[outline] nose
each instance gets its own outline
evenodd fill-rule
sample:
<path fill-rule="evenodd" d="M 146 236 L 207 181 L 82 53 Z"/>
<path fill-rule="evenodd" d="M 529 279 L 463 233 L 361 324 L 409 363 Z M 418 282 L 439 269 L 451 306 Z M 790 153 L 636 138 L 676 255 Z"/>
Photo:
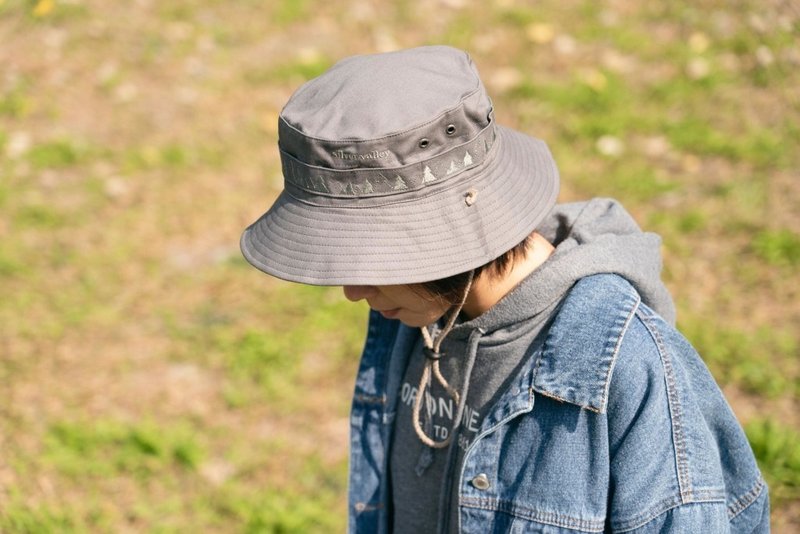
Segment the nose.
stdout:
<path fill-rule="evenodd" d="M 362 285 L 350 285 L 346 286 L 343 286 L 343 291 L 346 298 L 351 301 L 355 302 L 373 296 L 377 291 L 374 286 Z"/>

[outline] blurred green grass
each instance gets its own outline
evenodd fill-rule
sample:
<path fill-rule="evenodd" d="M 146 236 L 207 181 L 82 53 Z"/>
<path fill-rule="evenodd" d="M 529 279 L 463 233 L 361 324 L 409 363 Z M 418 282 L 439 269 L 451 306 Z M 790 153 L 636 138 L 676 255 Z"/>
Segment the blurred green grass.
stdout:
<path fill-rule="evenodd" d="M 0 78 L 0 400 L 0 532 L 327 532 L 344 530 L 349 397 L 366 322 L 366 307 L 346 302 L 337 288 L 308 288 L 272 280 L 245 264 L 237 250 L 238 234 L 267 207 L 282 183 L 276 148 L 277 113 L 295 88 L 345 55 L 442 42 L 469 49 L 488 85 L 501 122 L 547 140 L 562 170 L 562 201 L 610 195 L 623 201 L 643 227 L 664 237 L 665 277 L 678 303 L 680 326 L 704 357 L 744 425 L 773 493 L 774 532 L 800 529 L 797 458 L 800 309 L 797 284 L 800 255 L 800 96 L 800 14 L 777 1 L 635 3 L 442 0 L 424 8 L 409 0 L 388 2 L 188 0 L 161 4 L 144 0 L 124 5 L 93 0 L 0 0 L 0 29 L 5 37 Z"/>

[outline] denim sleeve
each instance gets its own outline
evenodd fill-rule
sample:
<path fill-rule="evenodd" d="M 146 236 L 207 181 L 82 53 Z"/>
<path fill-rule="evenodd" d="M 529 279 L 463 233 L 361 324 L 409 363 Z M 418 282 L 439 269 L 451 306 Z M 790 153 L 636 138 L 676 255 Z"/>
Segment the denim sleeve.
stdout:
<path fill-rule="evenodd" d="M 620 344 L 609 390 L 608 419 L 610 474 L 609 501 L 609 521 L 612 531 L 644 533 L 659 532 L 769 532 L 767 492 L 744 434 L 715 383 L 697 354 L 679 334 L 646 307 L 642 307 L 630 325 Z"/>
<path fill-rule="evenodd" d="M 768 490 L 765 486 L 763 491 L 755 502 L 743 510 L 731 520 L 731 531 L 736 533 L 761 534 L 770 532 L 770 510 Z"/>

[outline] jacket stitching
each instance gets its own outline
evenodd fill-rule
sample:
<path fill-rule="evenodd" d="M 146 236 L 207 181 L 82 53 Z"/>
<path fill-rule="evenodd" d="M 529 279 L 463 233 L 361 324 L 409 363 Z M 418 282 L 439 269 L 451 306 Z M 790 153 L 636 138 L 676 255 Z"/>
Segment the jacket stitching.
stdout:
<path fill-rule="evenodd" d="M 387 399 L 385 395 L 379 396 L 360 394 L 356 394 L 352 397 L 354 401 L 366 404 L 384 405 Z"/>
<path fill-rule="evenodd" d="M 728 512 L 729 520 L 732 520 L 756 501 L 760 496 L 765 486 L 764 480 L 759 476 L 753 488 L 728 506 Z"/>
<path fill-rule="evenodd" d="M 351 425 L 359 417 L 366 417 L 372 413 L 378 413 L 384 424 L 381 429 L 381 437 L 385 436 L 386 429 L 384 412 L 388 398 L 385 393 L 380 395 L 370 394 L 372 388 L 367 389 L 358 381 L 365 368 L 380 368 L 388 359 L 387 347 L 393 346 L 398 334 L 397 326 L 386 321 L 375 312 L 370 311 L 367 331 L 367 337 L 362 354 L 362 358 L 357 375 L 351 411 Z M 367 520 L 380 524 L 382 514 L 386 514 L 383 501 L 369 502 L 373 496 L 365 487 L 357 483 L 359 477 L 354 474 L 366 471 L 376 472 L 376 464 L 373 459 L 362 456 L 354 457 L 351 453 L 350 460 L 352 465 L 347 484 L 348 503 L 355 513 L 348 518 L 348 532 L 355 532 Z M 366 449 L 365 445 L 369 440 L 365 432 L 351 432 L 350 450 Z M 377 340 L 385 335 L 392 342 L 383 346 Z M 379 374 L 380 385 L 385 390 L 385 374 Z"/>
<path fill-rule="evenodd" d="M 640 318 L 655 342 L 664 368 L 668 404 L 672 429 L 679 489 L 683 503 L 690 502 L 692 491 L 686 442 L 683 426 L 683 410 L 678 394 L 674 368 L 672 362 L 671 356 L 667 350 L 660 332 L 653 323 L 652 318 L 641 312 Z"/>
<path fill-rule="evenodd" d="M 501 512 L 533 521 L 554 526 L 569 528 L 578 528 L 593 532 L 603 532 L 605 521 L 594 519 L 582 519 L 555 512 L 542 511 L 517 505 L 511 502 L 498 499 L 494 499 L 467 497 L 461 497 L 461 504 L 474 508 L 495 512 Z"/>
<path fill-rule="evenodd" d="M 541 390 L 535 390 L 535 394 L 536 393 L 544 397 L 550 398 L 563 403 L 567 403 L 599 414 L 602 413 L 599 409 L 592 406 L 583 404 L 578 404 L 573 401 L 568 400 L 561 397 L 549 391 Z"/>
<path fill-rule="evenodd" d="M 569 403 L 599 414 L 603 414 L 606 408 L 611 378 L 618 353 L 621 347 L 622 340 L 632 320 L 640 306 L 641 297 L 633 288 L 628 287 L 623 296 L 625 300 L 616 311 L 620 312 L 620 316 L 615 318 L 614 324 L 609 329 L 610 336 L 600 354 L 604 374 L 602 392 L 598 403 L 593 397 L 596 390 L 593 389 L 586 402 L 581 402 L 577 399 L 567 399 L 552 391 L 552 386 L 534 386 L 537 393 L 560 401 Z M 552 359 L 555 349 L 546 342 L 540 355 L 536 360 L 533 370 L 534 384 L 536 384 L 536 378 L 540 375 L 544 361 Z"/>
<path fill-rule="evenodd" d="M 606 370 L 605 383 L 600 405 L 600 410 L 597 410 L 597 413 L 604 413 L 607 403 L 610 387 L 612 373 L 616 364 L 616 360 L 620 350 L 624 336 L 627 332 L 633 318 L 639 308 L 641 302 L 641 298 L 638 293 L 635 293 L 633 304 L 630 311 L 624 321 L 620 331 L 617 336 L 614 348 L 611 356 L 611 360 Z"/>
<path fill-rule="evenodd" d="M 660 502 L 646 513 L 629 520 L 612 524 L 612 527 L 618 532 L 628 532 L 643 527 L 660 516 L 687 503 L 682 503 L 680 499 L 676 498 L 669 498 Z M 709 495 L 702 498 L 697 498 L 691 504 L 711 504 L 715 503 L 724 504 L 724 498 L 714 497 L 714 493 L 709 492 Z M 705 492 L 699 492 L 698 497 L 704 493 Z"/>
<path fill-rule="evenodd" d="M 511 420 L 525 413 L 529 413 L 532 409 L 534 404 L 534 390 L 530 386 L 528 390 L 529 395 L 527 405 L 519 408 L 511 412 L 491 426 L 485 429 L 476 436 L 468 447 L 464 454 L 459 475 L 458 482 L 459 487 L 463 486 L 464 474 L 466 471 L 471 454 L 477 447 L 477 443 L 481 440 L 492 434 L 499 428 Z M 457 514 L 459 533 L 461 530 L 461 514 Z M 459 495 L 459 502 L 471 498 Z"/>

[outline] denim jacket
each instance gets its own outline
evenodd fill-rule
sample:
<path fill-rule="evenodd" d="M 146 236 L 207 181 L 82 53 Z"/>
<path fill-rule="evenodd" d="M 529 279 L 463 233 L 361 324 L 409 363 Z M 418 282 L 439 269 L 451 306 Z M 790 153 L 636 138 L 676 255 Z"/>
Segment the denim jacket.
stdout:
<path fill-rule="evenodd" d="M 642 302 L 634 288 L 619 275 L 601 274 L 582 279 L 568 293 L 548 330 L 530 350 L 530 357 L 493 408 L 487 413 L 453 482 L 459 486 L 459 528 L 440 526 L 440 530 L 466 533 L 525 532 L 564 534 L 605 532 L 760 533 L 769 531 L 769 495 L 745 435 L 705 365 L 685 338 Z M 387 465 L 400 380 L 418 331 L 372 312 L 352 404 L 349 494 L 349 529 L 350 533 L 388 533 L 391 527 L 391 499 Z"/>

